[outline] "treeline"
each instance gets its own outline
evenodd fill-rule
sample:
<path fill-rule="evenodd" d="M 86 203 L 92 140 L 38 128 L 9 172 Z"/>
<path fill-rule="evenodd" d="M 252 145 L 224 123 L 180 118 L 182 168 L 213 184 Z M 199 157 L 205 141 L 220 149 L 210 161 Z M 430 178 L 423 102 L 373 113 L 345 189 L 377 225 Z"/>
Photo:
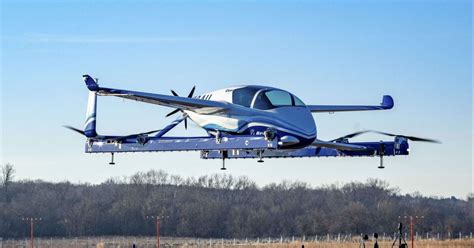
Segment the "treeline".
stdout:
<path fill-rule="evenodd" d="M 377 232 L 394 233 L 400 216 L 413 215 L 425 216 L 416 226 L 418 232 L 447 233 L 468 232 L 472 231 L 474 217 L 472 196 L 465 200 L 453 198 L 435 198 L 425 197 L 418 194 L 401 195 L 398 190 L 379 180 L 371 179 L 364 183 L 355 182 L 342 185 L 334 185 L 314 187 L 302 182 L 288 182 L 274 183 L 261 187 L 246 177 L 235 177 L 228 175 L 218 174 L 207 176 L 185 178 L 162 171 L 151 170 L 145 173 L 140 172 L 128 177 L 110 179 L 100 184 L 62 182 L 58 183 L 25 180 L 2 183 L 2 194 L 0 206 L 0 237 L 26 237 L 29 232 L 29 224 L 21 217 L 36 217 L 42 219 L 36 223 L 36 235 L 41 236 L 145 235 L 154 235 L 154 222 L 146 217 L 151 215 L 169 216 L 162 220 L 161 235 L 170 236 L 239 238 L 264 237 L 324 235 L 328 233 L 351 233 L 355 234 Z"/>

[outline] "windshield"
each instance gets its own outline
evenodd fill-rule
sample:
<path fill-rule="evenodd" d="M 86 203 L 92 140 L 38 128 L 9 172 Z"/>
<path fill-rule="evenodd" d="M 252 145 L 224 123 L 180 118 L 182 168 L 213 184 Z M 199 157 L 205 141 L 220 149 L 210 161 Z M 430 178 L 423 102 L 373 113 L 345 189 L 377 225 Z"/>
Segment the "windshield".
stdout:
<path fill-rule="evenodd" d="M 305 106 L 304 102 L 297 97 L 293 95 L 294 103 L 295 106 Z"/>
<path fill-rule="evenodd" d="M 271 90 L 264 93 L 264 94 L 268 99 L 270 102 L 274 107 L 287 106 L 291 106 L 292 104 L 292 99 L 290 94 L 284 91 L 278 90 Z"/>
<path fill-rule="evenodd" d="M 232 95 L 232 103 L 246 107 L 251 107 L 257 109 L 263 110 L 267 110 L 285 106 L 306 106 L 300 99 L 293 95 L 285 91 L 276 89 L 262 89 L 261 87 L 253 86 L 245 86 L 247 87 L 240 88 L 233 90 Z"/>

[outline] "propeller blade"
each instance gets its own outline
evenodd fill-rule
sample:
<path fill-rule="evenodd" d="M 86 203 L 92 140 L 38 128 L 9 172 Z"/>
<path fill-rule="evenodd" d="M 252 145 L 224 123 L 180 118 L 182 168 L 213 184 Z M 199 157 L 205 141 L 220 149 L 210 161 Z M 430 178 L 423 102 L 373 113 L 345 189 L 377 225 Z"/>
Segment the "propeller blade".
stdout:
<path fill-rule="evenodd" d="M 76 132 L 80 134 L 85 136 L 85 134 L 83 130 L 78 129 L 71 126 L 64 125 L 63 127 L 64 127 L 71 130 Z"/>
<path fill-rule="evenodd" d="M 361 131 L 349 134 L 345 136 L 340 137 L 336 139 L 331 140 L 330 142 L 334 142 L 339 141 L 344 139 L 348 139 L 353 138 L 362 134 L 369 133 L 375 133 L 393 137 L 402 137 L 412 141 L 426 142 L 435 143 L 441 143 L 440 141 L 432 139 L 417 137 L 413 136 L 401 135 L 383 132 L 379 131 L 371 130 L 363 130 L 365 131 Z"/>
<path fill-rule="evenodd" d="M 166 117 L 168 117 L 182 110 L 178 108 L 179 109 L 176 109 L 166 115 Z"/>
<path fill-rule="evenodd" d="M 195 90 L 195 86 L 193 86 L 192 90 L 190 92 L 187 97 L 190 98 L 192 98 Z"/>
<path fill-rule="evenodd" d="M 185 130 L 187 130 L 187 117 L 185 117 L 184 122 Z"/>
<path fill-rule="evenodd" d="M 171 93 L 175 96 L 180 96 L 173 90 L 171 90 Z"/>
<path fill-rule="evenodd" d="M 376 133 L 388 136 L 394 137 L 396 136 L 405 138 L 412 141 L 426 142 L 435 143 L 441 143 L 440 141 L 432 139 L 418 137 L 412 136 L 400 135 L 389 133 L 379 131 L 371 130 L 369 131 L 375 133 Z"/>
<path fill-rule="evenodd" d="M 340 140 L 353 138 L 360 135 L 371 131 L 360 131 L 349 134 L 335 139 L 328 141 L 331 142 L 332 142 Z"/>
<path fill-rule="evenodd" d="M 141 135 L 146 135 L 161 131 L 161 129 L 157 129 L 159 130 L 154 130 L 146 132 L 136 134 L 132 134 L 124 136 L 120 136 L 112 138 L 108 139 L 110 140 L 121 141 L 128 139 L 136 138 L 137 137 Z"/>

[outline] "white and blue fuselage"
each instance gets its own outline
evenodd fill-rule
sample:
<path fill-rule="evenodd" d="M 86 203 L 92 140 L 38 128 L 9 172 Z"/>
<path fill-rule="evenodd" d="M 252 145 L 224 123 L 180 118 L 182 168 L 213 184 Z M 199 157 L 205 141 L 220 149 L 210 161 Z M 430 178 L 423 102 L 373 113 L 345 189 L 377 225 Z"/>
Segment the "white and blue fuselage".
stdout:
<path fill-rule="evenodd" d="M 188 117 L 198 125 L 210 133 L 219 132 L 234 134 L 263 135 L 265 131 L 271 131 L 281 142 L 281 146 L 287 148 L 297 148 L 306 146 L 312 143 L 317 137 L 317 132 L 316 125 L 310 110 L 306 106 L 303 102 L 289 92 L 270 87 L 262 86 L 238 86 L 214 91 L 202 95 L 195 98 L 230 103 L 234 106 L 223 112 L 208 110 L 195 111 L 189 110 L 184 110 Z"/>

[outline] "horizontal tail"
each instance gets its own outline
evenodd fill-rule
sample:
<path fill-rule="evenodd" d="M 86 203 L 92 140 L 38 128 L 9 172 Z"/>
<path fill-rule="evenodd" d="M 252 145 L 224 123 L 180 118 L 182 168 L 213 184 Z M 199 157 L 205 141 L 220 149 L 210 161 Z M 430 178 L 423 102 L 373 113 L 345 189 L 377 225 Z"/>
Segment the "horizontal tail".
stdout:
<path fill-rule="evenodd" d="M 97 91 L 99 90 L 99 86 L 97 82 L 91 77 L 88 75 L 83 75 L 83 78 L 86 84 L 87 88 L 91 91 Z"/>
<path fill-rule="evenodd" d="M 392 109 L 394 105 L 394 101 L 392 97 L 389 95 L 384 95 L 383 98 L 381 105 L 383 108 L 384 109 Z"/>

